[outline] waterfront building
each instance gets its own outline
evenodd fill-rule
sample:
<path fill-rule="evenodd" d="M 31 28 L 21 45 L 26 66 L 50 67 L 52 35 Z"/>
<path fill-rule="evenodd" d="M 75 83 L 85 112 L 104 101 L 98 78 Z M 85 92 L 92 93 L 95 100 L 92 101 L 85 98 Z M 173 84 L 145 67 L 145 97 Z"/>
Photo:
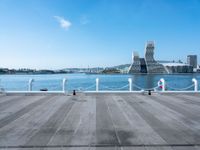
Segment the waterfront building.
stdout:
<path fill-rule="evenodd" d="M 146 62 L 144 58 L 140 58 L 140 66 L 141 68 L 140 72 L 143 73 L 147 73 L 147 67 Z"/>
<path fill-rule="evenodd" d="M 138 53 L 137 52 L 133 52 L 135 53 L 132 53 L 132 63 L 130 67 L 128 72 L 131 73 L 140 73 L 141 69 L 140 58 Z"/>
<path fill-rule="evenodd" d="M 153 41 L 149 41 L 146 43 L 145 52 L 145 58 L 147 70 L 147 73 L 166 73 L 166 71 L 163 65 L 157 62 L 154 58 L 154 53 L 155 45 Z"/>
<path fill-rule="evenodd" d="M 200 73 L 200 65 L 197 65 L 197 67 L 196 72 Z"/>
<path fill-rule="evenodd" d="M 173 63 L 163 63 L 163 65 L 165 68 L 167 72 L 167 73 L 171 74 L 172 73 L 193 73 L 193 67 L 187 64 L 175 62 L 171 62 Z"/>
<path fill-rule="evenodd" d="M 194 68 L 197 68 L 197 55 L 188 55 L 187 58 L 187 63 Z"/>
<path fill-rule="evenodd" d="M 197 71 L 197 55 L 188 55 L 187 58 L 187 64 L 182 63 L 181 61 L 177 62 L 173 61 L 174 62 L 168 61 L 157 61 L 154 59 L 154 55 L 155 43 L 152 41 L 148 41 L 145 46 L 145 58 L 140 58 L 138 53 L 136 52 L 135 51 L 132 55 L 132 63 L 129 68 L 128 73 L 151 73 L 149 74 L 158 73 L 169 73 L 167 74 L 174 73 L 193 73 L 196 68 Z"/>
<path fill-rule="evenodd" d="M 145 58 L 140 58 L 138 53 L 135 52 L 132 56 L 132 59 L 133 61 L 129 69 L 128 73 L 167 73 L 167 72 L 164 66 L 156 61 L 154 58 L 154 49 L 155 47 L 154 42 L 150 41 L 148 41 L 145 47 Z"/>

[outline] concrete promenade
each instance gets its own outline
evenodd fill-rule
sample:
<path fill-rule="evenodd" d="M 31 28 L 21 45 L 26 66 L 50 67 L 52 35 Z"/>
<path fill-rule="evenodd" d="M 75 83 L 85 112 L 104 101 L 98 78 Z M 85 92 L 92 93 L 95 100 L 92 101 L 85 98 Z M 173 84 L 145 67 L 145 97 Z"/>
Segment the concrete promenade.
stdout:
<path fill-rule="evenodd" d="M 89 94 L 79 93 L 75 96 L 68 95 L 40 94 L 27 96 L 20 94 L 16 94 L 8 96 L 4 95 L 0 95 L 0 149 L 18 149 L 37 150 L 41 149 L 56 150 L 64 149 L 75 150 L 200 150 L 200 94 L 185 94 L 187 93 L 162 94 L 152 93 L 152 95 L 131 93 L 99 94 Z"/>

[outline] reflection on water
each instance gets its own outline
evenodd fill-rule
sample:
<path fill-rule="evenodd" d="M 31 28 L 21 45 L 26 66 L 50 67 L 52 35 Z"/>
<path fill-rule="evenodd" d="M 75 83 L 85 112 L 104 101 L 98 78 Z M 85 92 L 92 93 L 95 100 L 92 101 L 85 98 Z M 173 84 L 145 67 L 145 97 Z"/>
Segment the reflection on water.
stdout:
<path fill-rule="evenodd" d="M 159 78 L 164 78 L 166 81 L 167 86 L 168 90 L 172 89 L 173 87 L 176 88 L 184 88 L 191 85 L 192 83 L 192 78 L 196 78 L 200 84 L 200 74 L 184 74 L 168 75 L 148 74 L 126 75 L 100 75 L 96 74 L 92 75 L 80 74 L 55 74 L 53 75 L 0 75 L 0 89 L 1 87 L 7 90 L 27 90 L 28 88 L 28 82 L 31 77 L 35 80 L 33 84 L 33 90 L 39 90 L 43 88 L 47 88 L 49 90 L 62 90 L 62 79 L 65 78 L 67 79 L 66 89 L 71 91 L 72 90 L 79 90 L 77 89 L 84 90 L 95 90 L 95 79 L 99 77 L 99 89 L 101 90 L 127 90 L 129 89 L 128 84 L 128 78 L 132 78 L 133 82 L 133 90 L 141 90 L 140 87 L 143 89 L 147 89 L 152 88 L 157 86 L 157 82 L 161 79 Z M 189 89 L 193 91 L 193 88 Z M 124 87 L 123 89 L 119 88 Z"/>
<path fill-rule="evenodd" d="M 134 83 L 140 87 L 144 88 L 145 89 L 149 89 L 157 86 L 157 83 L 159 79 L 157 77 L 157 80 L 155 80 L 158 75 L 150 74 L 139 74 L 135 75 L 132 75 L 133 83 Z M 135 87 L 132 89 L 136 90 L 139 89 Z"/>

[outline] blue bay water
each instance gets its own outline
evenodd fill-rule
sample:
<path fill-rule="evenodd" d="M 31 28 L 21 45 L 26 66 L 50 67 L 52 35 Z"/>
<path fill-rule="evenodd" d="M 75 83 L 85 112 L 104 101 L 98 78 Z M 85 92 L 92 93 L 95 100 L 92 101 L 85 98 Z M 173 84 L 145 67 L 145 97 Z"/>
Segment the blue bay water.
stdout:
<path fill-rule="evenodd" d="M 133 82 L 133 90 L 147 89 L 152 88 L 157 86 L 157 82 L 162 78 L 166 79 L 167 89 L 170 90 L 177 89 L 181 89 L 190 86 L 192 83 L 192 78 L 196 78 L 200 84 L 200 74 L 187 74 L 165 75 L 152 75 L 148 74 L 140 75 L 129 75 L 125 74 L 115 75 L 88 74 L 56 74 L 50 75 L 44 74 L 46 75 L 0 75 L 0 87 L 8 91 L 24 91 L 28 89 L 28 82 L 30 78 L 34 79 L 33 86 L 33 91 L 38 91 L 43 88 L 47 88 L 50 91 L 55 91 L 62 90 L 62 82 L 63 78 L 67 78 L 66 88 L 68 91 L 77 90 L 95 90 L 95 82 L 96 78 L 99 78 L 99 90 L 129 90 L 128 83 L 128 78 L 132 78 Z M 187 90 L 194 90 L 191 88 Z"/>

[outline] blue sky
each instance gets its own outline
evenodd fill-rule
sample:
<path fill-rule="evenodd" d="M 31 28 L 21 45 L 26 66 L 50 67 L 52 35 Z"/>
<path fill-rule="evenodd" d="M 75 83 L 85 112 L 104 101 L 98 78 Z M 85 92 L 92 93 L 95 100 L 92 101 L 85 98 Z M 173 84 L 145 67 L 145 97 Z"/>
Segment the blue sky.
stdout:
<path fill-rule="evenodd" d="M 187 54 L 197 54 L 200 58 L 200 0 L 18 0 L 0 0 L 0 67 L 16 68 L 57 69 L 72 67 L 80 67 L 111 66 L 121 64 L 131 63 L 131 55 L 132 51 L 138 51 L 141 57 L 144 56 L 144 46 L 146 41 L 153 40 L 156 42 L 155 57 L 158 60 L 181 60 L 185 62 Z"/>

